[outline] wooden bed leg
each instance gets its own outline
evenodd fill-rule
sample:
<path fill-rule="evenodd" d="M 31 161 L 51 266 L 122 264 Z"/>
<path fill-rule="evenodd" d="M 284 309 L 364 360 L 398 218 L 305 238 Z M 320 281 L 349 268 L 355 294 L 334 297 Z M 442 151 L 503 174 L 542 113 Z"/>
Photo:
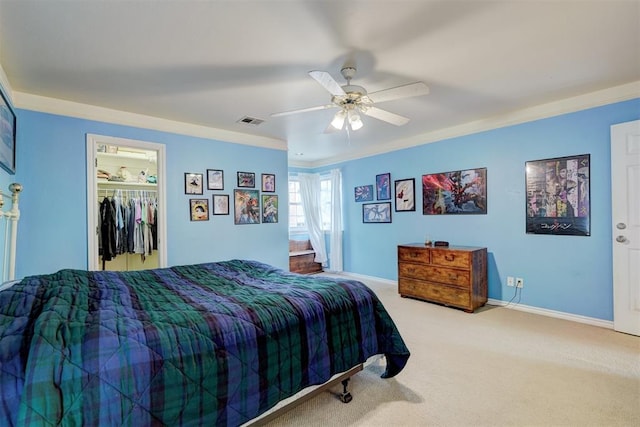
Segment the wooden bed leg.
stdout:
<path fill-rule="evenodd" d="M 347 403 L 351 402 L 352 398 L 352 397 L 351 393 L 347 391 L 347 386 L 349 382 L 350 378 L 349 378 L 342 380 L 343 390 L 343 391 L 341 395 L 340 394 L 340 399 L 343 403 Z"/>

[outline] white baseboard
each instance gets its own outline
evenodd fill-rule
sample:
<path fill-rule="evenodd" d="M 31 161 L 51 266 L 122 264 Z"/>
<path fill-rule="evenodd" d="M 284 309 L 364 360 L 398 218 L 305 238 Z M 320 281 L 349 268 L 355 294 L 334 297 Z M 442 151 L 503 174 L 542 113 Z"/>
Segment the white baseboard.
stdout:
<path fill-rule="evenodd" d="M 613 322 L 595 318 L 563 312 L 547 309 L 520 304 L 510 304 L 506 301 L 498 300 L 489 298 L 487 304 L 491 305 L 502 306 L 502 307 L 551 317 L 578 322 L 609 329 L 613 329 Z"/>
<path fill-rule="evenodd" d="M 609 329 L 613 329 L 613 322 L 595 318 L 547 309 L 520 304 L 515 304 L 500 300 L 493 299 L 489 298 L 487 304 L 488 304 L 535 314 L 567 320 L 590 325 Z M 345 272 L 338 273 L 345 276 L 353 277 L 354 279 L 371 280 L 395 286 L 397 286 L 397 281 L 353 273 Z"/>
<path fill-rule="evenodd" d="M 335 274 L 337 274 L 343 275 L 351 277 L 355 279 L 368 280 L 370 280 L 386 284 L 387 284 L 398 287 L 397 286 L 398 281 L 394 280 L 385 279 L 377 277 L 353 273 L 343 271 Z"/>

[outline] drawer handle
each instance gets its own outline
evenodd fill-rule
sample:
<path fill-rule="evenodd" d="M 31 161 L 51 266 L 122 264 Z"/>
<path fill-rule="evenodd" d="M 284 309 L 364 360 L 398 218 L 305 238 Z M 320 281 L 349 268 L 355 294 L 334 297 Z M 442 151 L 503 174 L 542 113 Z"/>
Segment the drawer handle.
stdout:
<path fill-rule="evenodd" d="M 455 260 L 455 254 L 445 254 L 444 259 L 445 257 L 445 260 L 450 262 Z"/>

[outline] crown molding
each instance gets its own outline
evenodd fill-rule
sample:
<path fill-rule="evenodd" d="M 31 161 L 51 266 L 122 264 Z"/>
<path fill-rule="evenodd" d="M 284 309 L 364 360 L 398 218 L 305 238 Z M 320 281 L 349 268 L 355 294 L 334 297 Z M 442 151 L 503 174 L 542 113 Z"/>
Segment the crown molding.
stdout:
<path fill-rule="evenodd" d="M 630 83 L 613 87 L 524 109 L 518 110 L 505 114 L 474 121 L 463 124 L 441 129 L 406 139 L 393 141 L 383 146 L 372 147 L 345 155 L 297 165 L 299 167 L 317 168 L 347 161 L 360 159 L 416 146 L 477 133 L 543 119 L 619 102 L 640 98 L 640 80 Z"/>
<path fill-rule="evenodd" d="M 173 133 L 260 147 L 281 150 L 287 150 L 287 142 L 277 139 L 257 136 L 198 125 L 175 121 L 144 115 L 79 103 L 53 98 L 40 96 L 21 92 L 14 92 L 14 100 L 16 107 L 29 110 L 84 119 Z"/>
<path fill-rule="evenodd" d="M 0 86 L 2 87 L 3 91 L 3 92 L 8 99 L 9 102 L 14 106 L 15 106 L 13 98 L 13 94 L 11 86 L 2 66 L 0 65 Z"/>
<path fill-rule="evenodd" d="M 290 166 L 311 169 L 364 158 L 462 136 L 543 119 L 640 97 L 640 80 L 630 83 L 515 111 L 509 113 L 470 122 L 437 130 L 406 139 L 392 141 L 386 145 L 360 150 L 349 154 L 310 162 L 289 159 Z M 167 132 L 279 150 L 288 150 L 286 141 L 180 122 L 52 98 L 12 91 L 3 69 L 0 65 L 0 81 L 8 94 L 15 107 L 42 112 Z"/>

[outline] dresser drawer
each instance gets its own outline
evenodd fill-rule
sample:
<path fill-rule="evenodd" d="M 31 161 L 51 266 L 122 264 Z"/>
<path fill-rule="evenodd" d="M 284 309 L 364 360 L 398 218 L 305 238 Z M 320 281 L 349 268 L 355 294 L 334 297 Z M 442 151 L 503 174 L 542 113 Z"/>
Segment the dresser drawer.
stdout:
<path fill-rule="evenodd" d="M 436 267 L 434 266 L 429 268 L 426 278 L 427 280 L 464 287 L 468 289 L 470 287 L 471 283 L 470 271 L 450 268 Z"/>
<path fill-rule="evenodd" d="M 447 305 L 455 306 L 469 310 L 471 301 L 469 290 L 467 290 L 455 287 L 410 279 L 399 278 L 399 295 L 415 297 Z"/>
<path fill-rule="evenodd" d="M 398 247 L 398 261 L 406 261 L 423 263 L 428 264 L 430 263 L 430 254 L 429 250 L 419 248 L 403 247 Z"/>
<path fill-rule="evenodd" d="M 404 277 L 424 280 L 428 279 L 430 267 L 428 265 L 400 262 L 398 265 L 398 273 L 400 277 Z"/>
<path fill-rule="evenodd" d="M 439 267 L 435 266 L 409 263 L 398 263 L 398 272 L 400 277 L 433 281 L 448 284 L 466 287 L 470 286 L 470 272 L 466 270 Z"/>
<path fill-rule="evenodd" d="M 440 250 L 435 249 L 431 251 L 431 263 L 435 265 L 460 268 L 466 269 L 470 269 L 471 252 L 462 251 Z"/>

